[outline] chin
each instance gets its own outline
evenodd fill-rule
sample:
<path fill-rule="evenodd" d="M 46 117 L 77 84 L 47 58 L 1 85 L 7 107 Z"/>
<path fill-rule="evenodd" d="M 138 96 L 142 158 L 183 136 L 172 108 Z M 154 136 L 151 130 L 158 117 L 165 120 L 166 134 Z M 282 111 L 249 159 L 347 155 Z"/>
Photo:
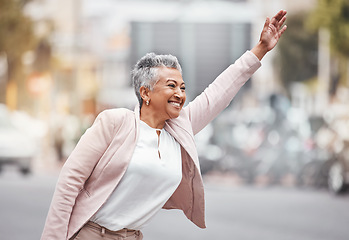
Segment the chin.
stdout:
<path fill-rule="evenodd" d="M 169 119 L 174 119 L 178 117 L 179 117 L 180 113 L 179 115 L 179 112 L 174 114 L 169 115 Z"/>

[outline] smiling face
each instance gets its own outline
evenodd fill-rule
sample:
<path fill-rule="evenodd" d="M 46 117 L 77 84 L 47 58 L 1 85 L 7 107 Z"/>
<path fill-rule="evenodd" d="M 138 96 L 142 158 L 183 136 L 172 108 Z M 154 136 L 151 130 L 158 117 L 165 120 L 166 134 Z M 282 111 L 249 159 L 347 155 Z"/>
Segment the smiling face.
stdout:
<path fill-rule="evenodd" d="M 158 80 L 155 84 L 152 91 L 149 91 L 145 100 L 150 100 L 149 106 L 142 106 L 142 108 L 145 107 L 152 116 L 159 121 L 164 123 L 167 119 L 177 118 L 184 104 L 186 99 L 185 86 L 181 73 L 176 69 L 164 67 L 160 67 L 158 70 Z"/>

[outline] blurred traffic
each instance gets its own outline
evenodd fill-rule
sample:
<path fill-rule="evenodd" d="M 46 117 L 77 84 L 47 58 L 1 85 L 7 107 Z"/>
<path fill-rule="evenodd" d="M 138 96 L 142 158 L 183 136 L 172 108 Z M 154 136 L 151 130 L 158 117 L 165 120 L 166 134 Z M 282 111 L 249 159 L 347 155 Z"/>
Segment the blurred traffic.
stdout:
<path fill-rule="evenodd" d="M 31 173 L 33 162 L 40 152 L 41 148 L 41 142 L 47 131 L 44 124 L 39 121 L 32 118 L 26 113 L 17 111 L 15 112 L 10 112 L 4 104 L 0 104 L 0 173 L 5 164 L 16 165 L 19 171 L 25 175 Z"/>
<path fill-rule="evenodd" d="M 229 173 L 236 176 L 245 184 L 280 185 L 304 187 L 325 188 L 336 194 L 344 192 L 349 182 L 349 108 L 343 108 L 339 113 L 327 112 L 327 115 L 316 117 L 308 116 L 303 111 L 293 108 L 284 97 L 274 95 L 269 98 L 269 104 L 261 108 L 251 108 L 234 111 L 226 111 L 206 129 L 197 136 L 199 153 L 203 174 Z M 276 104 L 284 101 L 284 105 Z"/>

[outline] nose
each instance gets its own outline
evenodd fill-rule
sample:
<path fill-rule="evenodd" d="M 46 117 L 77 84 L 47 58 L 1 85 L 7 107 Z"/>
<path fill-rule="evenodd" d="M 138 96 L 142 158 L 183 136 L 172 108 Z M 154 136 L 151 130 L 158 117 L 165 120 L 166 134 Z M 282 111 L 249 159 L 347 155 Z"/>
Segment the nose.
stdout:
<path fill-rule="evenodd" d="M 177 99 L 182 99 L 185 95 L 185 93 L 179 88 L 178 87 L 174 95 Z"/>

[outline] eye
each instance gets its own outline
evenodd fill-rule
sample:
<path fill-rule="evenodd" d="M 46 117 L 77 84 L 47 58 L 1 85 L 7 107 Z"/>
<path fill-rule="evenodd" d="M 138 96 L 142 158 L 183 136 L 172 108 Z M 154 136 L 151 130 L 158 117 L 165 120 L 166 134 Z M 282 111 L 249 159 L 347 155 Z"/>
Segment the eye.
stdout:
<path fill-rule="evenodd" d="M 169 87 L 174 88 L 176 87 L 175 84 L 168 84 Z"/>
<path fill-rule="evenodd" d="M 183 85 L 181 88 L 182 91 L 185 91 L 186 89 L 185 85 L 184 87 Z"/>

